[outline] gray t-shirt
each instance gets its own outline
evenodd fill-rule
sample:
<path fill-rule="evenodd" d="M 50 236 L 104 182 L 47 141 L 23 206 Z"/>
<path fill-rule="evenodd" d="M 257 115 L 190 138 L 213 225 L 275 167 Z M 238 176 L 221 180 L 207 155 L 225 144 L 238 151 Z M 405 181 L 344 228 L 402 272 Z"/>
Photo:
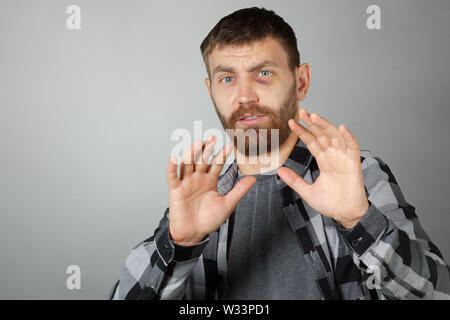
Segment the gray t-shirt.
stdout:
<path fill-rule="evenodd" d="M 321 295 L 314 279 L 313 273 L 302 254 L 295 236 L 283 211 L 281 195 L 277 187 L 275 174 L 278 169 L 274 169 L 263 174 L 254 175 L 258 180 L 246 195 L 239 202 L 230 220 L 227 281 L 227 295 L 221 299 L 322 299 Z M 236 183 L 245 176 L 238 172 Z"/>

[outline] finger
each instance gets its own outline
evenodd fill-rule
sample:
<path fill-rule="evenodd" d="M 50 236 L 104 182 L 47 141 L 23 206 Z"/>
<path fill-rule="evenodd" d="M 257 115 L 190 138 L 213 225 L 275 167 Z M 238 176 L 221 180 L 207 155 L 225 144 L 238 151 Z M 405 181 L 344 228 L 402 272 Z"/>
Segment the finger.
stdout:
<path fill-rule="evenodd" d="M 201 140 L 196 140 L 190 147 L 186 152 L 183 157 L 181 162 L 182 162 L 180 169 L 182 170 L 181 175 L 181 179 L 183 179 L 187 177 L 193 173 L 194 167 L 194 153 L 196 145 L 201 144 Z"/>
<path fill-rule="evenodd" d="M 311 185 L 309 184 L 301 177 L 292 170 L 286 167 L 282 167 L 278 169 L 277 173 L 280 178 L 304 199 L 308 201 L 311 188 Z"/>
<path fill-rule="evenodd" d="M 351 155 L 354 155 L 358 157 L 360 156 L 360 148 L 359 144 L 354 136 L 348 128 L 343 124 L 339 128 L 342 133 L 347 145 L 347 152 L 350 152 Z"/>
<path fill-rule="evenodd" d="M 206 140 L 205 145 L 200 139 L 196 139 L 198 140 L 194 141 L 193 161 L 193 169 L 195 173 L 195 170 L 197 165 L 202 164 L 202 152 L 207 142 Z"/>
<path fill-rule="evenodd" d="M 256 182 L 256 178 L 253 176 L 247 176 L 242 179 L 226 194 L 225 199 L 225 206 L 227 211 L 231 211 L 235 208 L 237 204 L 242 198 L 250 189 L 254 184 Z"/>
<path fill-rule="evenodd" d="M 300 119 L 304 121 L 304 123 L 308 126 L 309 130 L 313 133 L 320 145 L 324 150 L 332 146 L 332 144 L 329 138 L 328 137 L 318 125 L 313 122 L 308 112 L 303 108 L 301 108 L 299 113 Z"/>
<path fill-rule="evenodd" d="M 202 173 L 206 172 L 207 169 L 209 164 L 209 159 L 211 155 L 216 142 L 214 136 L 210 136 L 209 138 L 204 145 L 201 157 L 202 164 L 196 164 L 195 167 L 195 172 L 199 172 Z"/>
<path fill-rule="evenodd" d="M 167 167 L 167 180 L 169 187 L 169 189 L 173 189 L 178 187 L 181 182 L 179 176 L 178 178 L 177 169 L 177 161 L 175 157 L 171 156 L 169 163 Z"/>
<path fill-rule="evenodd" d="M 181 159 L 180 164 L 180 180 L 183 180 L 185 175 L 185 165 L 182 161 Z"/>
<path fill-rule="evenodd" d="M 291 119 L 288 122 L 288 123 L 291 129 L 305 144 L 313 156 L 317 158 L 320 153 L 324 151 L 323 150 L 316 138 L 313 134 L 302 125 L 298 123 L 295 120 Z"/>
<path fill-rule="evenodd" d="M 345 152 L 347 148 L 347 146 L 344 138 L 339 130 L 333 124 L 323 117 L 319 115 L 316 112 L 312 117 L 313 122 L 323 129 L 325 134 L 329 136 L 334 147 L 341 150 Z"/>
<path fill-rule="evenodd" d="M 207 172 L 217 176 L 219 175 L 226 161 L 226 160 L 232 149 L 232 147 L 231 143 L 228 143 L 214 156 L 210 166 Z"/>
<path fill-rule="evenodd" d="M 312 121 L 318 128 L 320 130 L 330 139 L 331 143 L 335 148 L 345 152 L 347 148 L 346 143 L 340 131 L 330 122 L 316 113 L 315 112 L 310 115 Z"/>

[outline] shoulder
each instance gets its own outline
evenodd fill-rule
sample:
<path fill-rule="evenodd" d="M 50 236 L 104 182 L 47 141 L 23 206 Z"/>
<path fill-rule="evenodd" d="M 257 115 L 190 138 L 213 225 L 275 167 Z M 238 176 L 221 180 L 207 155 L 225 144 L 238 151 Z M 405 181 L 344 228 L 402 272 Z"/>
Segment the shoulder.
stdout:
<path fill-rule="evenodd" d="M 369 150 L 365 149 L 361 149 L 360 152 L 360 158 L 363 170 L 374 166 L 379 167 L 382 169 L 388 167 L 384 160 L 377 154 Z"/>
<path fill-rule="evenodd" d="M 398 182 L 391 170 L 388 164 L 377 154 L 368 150 L 360 150 L 360 155 L 362 167 L 362 170 L 366 186 L 374 187 L 382 181 L 384 183 L 392 188 L 396 184 L 398 189 Z"/>

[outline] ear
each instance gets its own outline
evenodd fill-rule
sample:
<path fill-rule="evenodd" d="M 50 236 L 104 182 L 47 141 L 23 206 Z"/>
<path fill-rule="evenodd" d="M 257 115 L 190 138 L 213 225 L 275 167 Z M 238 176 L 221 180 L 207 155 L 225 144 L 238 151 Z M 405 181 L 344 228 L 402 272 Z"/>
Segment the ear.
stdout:
<path fill-rule="evenodd" d="M 297 67 L 296 68 L 295 74 L 296 78 L 296 86 L 297 100 L 300 101 L 304 100 L 306 98 L 307 90 L 308 92 L 311 76 L 311 71 L 309 65 L 306 63 L 304 63 Z"/>
<path fill-rule="evenodd" d="M 204 80 L 209 94 L 211 98 L 210 80 L 209 78 L 205 78 Z"/>

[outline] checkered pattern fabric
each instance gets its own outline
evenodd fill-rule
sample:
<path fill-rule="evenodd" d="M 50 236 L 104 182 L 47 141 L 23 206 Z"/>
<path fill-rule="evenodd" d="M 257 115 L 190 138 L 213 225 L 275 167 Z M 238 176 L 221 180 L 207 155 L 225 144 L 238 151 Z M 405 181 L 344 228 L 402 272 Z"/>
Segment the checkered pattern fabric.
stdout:
<path fill-rule="evenodd" d="M 283 199 L 283 210 L 298 241 L 299 250 L 314 271 L 316 283 L 324 299 L 382 299 L 450 299 L 450 270 L 441 253 L 420 225 L 414 206 L 405 201 L 399 186 L 390 169 L 380 158 L 367 150 L 360 150 L 364 182 L 369 208 L 360 221 L 351 229 L 345 229 L 337 222 L 312 209 L 304 200 L 277 176 L 277 183 Z M 227 289 L 227 258 L 228 220 L 216 231 L 207 236 L 198 244 L 191 246 L 181 246 L 171 241 L 168 230 L 169 212 L 167 208 L 154 234 L 131 250 L 118 280 L 109 294 L 109 299 L 219 299 Z M 293 170 L 309 183 L 313 183 L 320 174 L 316 161 L 300 138 L 289 157 L 283 165 Z M 218 180 L 218 191 L 224 195 L 231 190 L 237 175 L 236 160 Z"/>

